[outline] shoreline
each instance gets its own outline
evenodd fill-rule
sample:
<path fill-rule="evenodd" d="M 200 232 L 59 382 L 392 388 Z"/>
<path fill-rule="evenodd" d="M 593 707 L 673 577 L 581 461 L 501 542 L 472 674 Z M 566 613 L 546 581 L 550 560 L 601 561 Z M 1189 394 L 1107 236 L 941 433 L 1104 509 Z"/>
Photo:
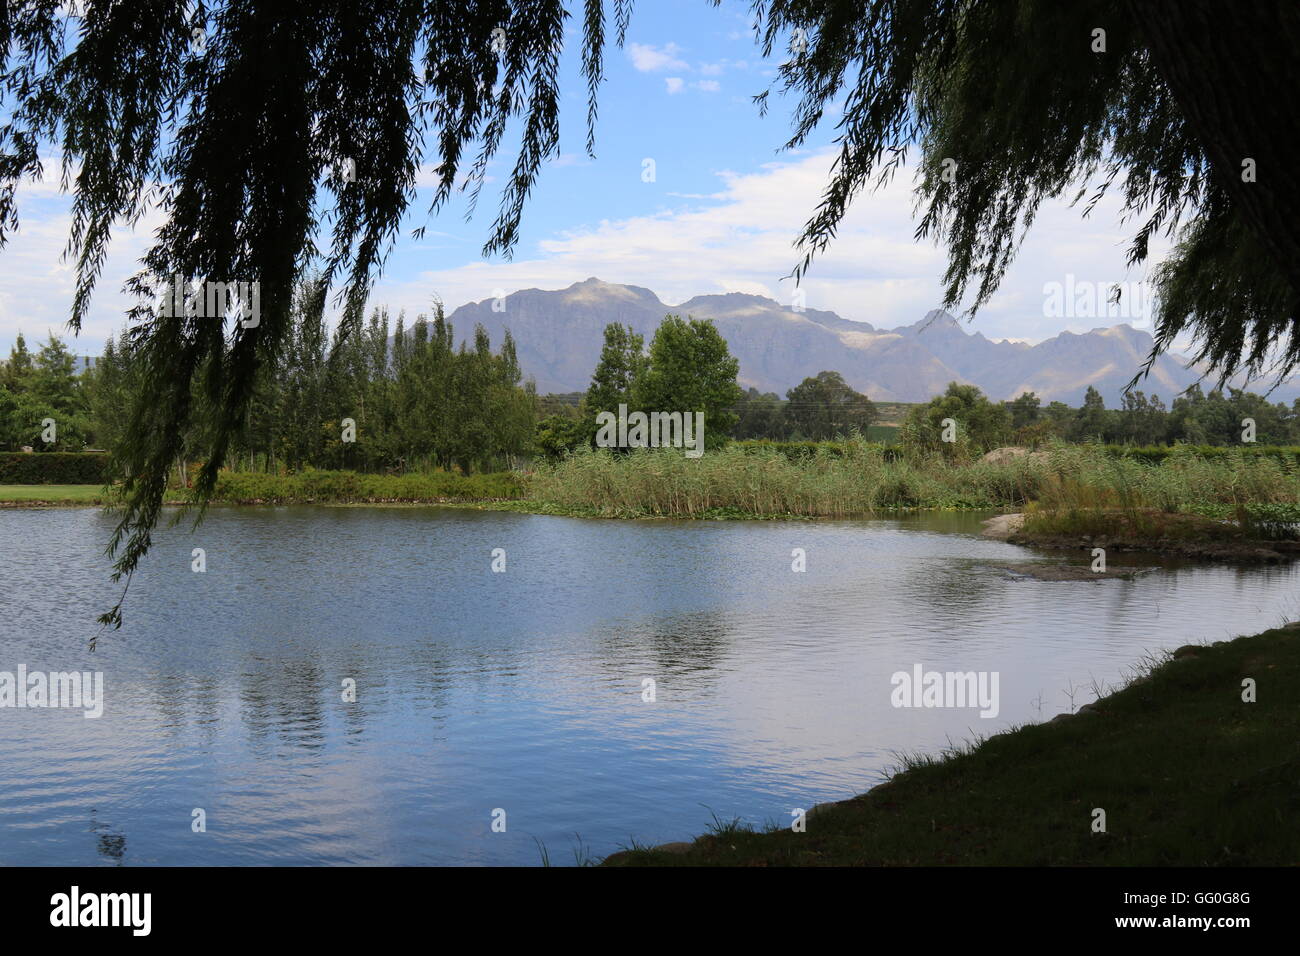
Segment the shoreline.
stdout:
<path fill-rule="evenodd" d="M 1300 622 L 1293 622 L 1255 635 L 1180 648 L 1151 659 L 1123 686 L 1078 709 L 1043 722 L 1019 725 L 934 755 L 913 755 L 885 781 L 854 797 L 817 804 L 806 810 L 804 832 L 783 826 L 757 832 L 734 820 L 692 840 L 615 851 L 600 862 L 607 866 L 1122 865 L 1170 866 L 1293 865 L 1300 859 L 1300 833 L 1279 823 L 1300 779 Z M 1273 699 L 1245 700 L 1244 679 L 1266 684 Z M 1234 823 L 1221 811 L 1230 803 L 1243 815 Z M 1110 814 L 1097 831 L 1097 810 Z"/>
<path fill-rule="evenodd" d="M 1126 784 L 1157 790 L 1143 761 L 1160 763 L 1163 740 L 1177 739 L 1189 768 L 1205 764 L 1205 755 L 1187 757 L 1188 727 L 1197 731 L 1243 718 L 1212 711 L 1224 702 L 1205 700 L 1206 680 L 1187 682 L 1189 661 L 1208 664 L 1227 655 L 1236 655 L 1244 666 L 1227 675 L 1233 660 L 1217 660 L 1217 693 L 1231 698 L 1243 677 L 1270 681 L 1270 706 L 1284 700 L 1293 711 L 1263 730 L 1252 724 L 1249 730 L 1273 748 L 1265 755 L 1288 774 L 1288 785 L 1300 786 L 1300 750 L 1294 743 L 1300 733 L 1300 621 L 1247 637 L 1204 645 L 1186 645 L 1147 663 L 1148 671 L 1072 714 L 1060 714 L 1046 722 L 1020 725 L 939 754 L 907 757 L 901 770 L 865 792 L 847 798 L 813 805 L 806 813 L 807 832 L 798 835 L 816 848 L 809 857 L 805 845 L 789 844 L 785 831 L 754 832 L 719 823 L 716 832 L 685 841 L 611 853 L 601 865 L 831 865 L 990 864 L 994 865 L 1132 863 L 1132 858 L 1092 859 L 1093 847 L 1071 844 L 1049 860 L 1032 856 L 1054 833 L 1041 833 L 1021 846 L 998 830 L 1011 825 L 988 823 L 1030 791 L 1033 783 L 1025 774 L 1035 766 L 1028 758 L 1063 761 L 1049 773 L 1068 781 L 1074 769 L 1059 753 L 1054 758 L 1036 734 L 1044 727 L 1090 732 L 1103 726 L 1112 732 L 1110 744 L 1119 756 L 1098 756 L 1091 766 L 1111 763 L 1109 786 L 1119 788 L 1121 803 L 1147 798 L 1122 790 Z M 1245 564 L 1285 561 L 1300 555 L 1299 542 L 1262 542 L 1242 540 L 1204 543 L 1171 540 L 1138 542 L 1100 535 L 1034 535 L 1023 532 L 1023 513 L 1004 513 L 983 520 L 983 536 L 1029 547 L 1079 551 L 1101 546 L 1112 549 Z M 548 506 L 531 499 L 495 498 L 327 498 L 280 501 L 212 501 L 216 506 L 450 507 L 572 517 L 596 517 L 677 520 L 747 520 L 844 521 L 845 517 L 770 516 L 736 514 L 673 516 L 587 514 Z M 1108 573 L 1089 574 L 1087 563 L 1056 568 L 1038 564 L 1008 565 L 993 563 L 993 567 L 1046 580 L 1077 581 L 1129 576 L 1146 569 L 1113 567 Z M 993 858 L 970 857 L 938 841 L 923 831 L 926 813 L 932 827 L 945 818 L 947 831 L 961 835 L 976 829 L 989 844 Z M 964 761 L 988 765 L 977 785 L 998 796 L 980 809 L 974 824 L 964 814 L 963 795 L 971 792 L 970 775 L 961 770 Z M 1140 689 L 1169 680 L 1179 696 L 1197 697 L 1184 716 L 1172 719 L 1170 694 L 1141 699 Z M 99 500 L 28 500 L 0 502 L 0 508 L 102 507 Z M 989 508 L 910 508 L 876 513 L 865 518 L 886 519 L 912 513 L 989 513 Z M 1282 658 L 1270 659 L 1275 647 L 1241 657 L 1241 642 L 1277 641 L 1289 642 Z M 1264 843 L 1252 844 L 1250 861 L 1300 862 L 1300 833 L 1294 857 L 1285 859 L 1262 856 Z M 1271 735 L 1286 727 L 1294 753 L 1281 750 Z M 1162 783 L 1178 777 L 1184 767 L 1166 763 Z M 1197 817 L 1187 824 L 1200 836 L 1199 827 L 1212 831 L 1212 825 Z M 1182 864 L 1156 856 L 1139 860 L 1146 865 Z M 932 855 L 911 856 L 909 847 L 918 842 Z M 829 844 L 806 838 L 825 829 Z M 1267 557 L 1250 551 L 1261 543 L 1269 545 Z M 1075 780 L 1081 794 L 1087 792 L 1088 779 Z M 1137 728 L 1116 728 L 1107 721 L 1123 721 Z M 1072 744 L 1086 744 L 1086 737 L 1073 732 Z M 1242 863 L 1240 858 L 1215 859 L 1213 863 Z M 1047 803 L 1026 811 L 1050 813 Z M 1219 851 L 1207 842 L 1202 849 L 1212 856 Z M 1187 779 L 1181 789 L 1195 789 L 1197 782 Z M 1063 569 L 1079 573 L 1043 577 Z M 1231 736 L 1246 732 L 1234 723 Z M 992 773 L 1008 775 L 1011 786 Z M 173 499 L 168 508 L 187 504 Z M 1119 773 L 1127 765 L 1129 777 Z M 1233 788 L 1244 777 L 1233 778 Z"/>
<path fill-rule="evenodd" d="M 1173 558 L 1253 564 L 1280 563 L 1300 557 L 1300 541 L 1224 537 L 1220 539 L 1135 536 L 1120 529 L 1113 533 L 1091 534 L 1045 533 L 1024 530 L 1025 513 L 1009 513 L 984 521 L 984 536 L 1022 546 L 1062 551 L 1091 551 L 1097 548 L 1124 553 L 1152 554 Z"/>
<path fill-rule="evenodd" d="M 978 514 L 999 510 L 993 507 L 902 507 L 842 515 L 764 514 L 733 509 L 708 509 L 692 514 L 662 515 L 554 505 L 527 498 L 468 498 L 449 496 L 423 497 L 380 496 L 366 497 L 337 496 L 295 497 L 281 498 L 213 498 L 208 506 L 227 507 L 272 507 L 313 505 L 325 507 L 437 507 L 506 512 L 544 516 L 613 520 L 660 521 L 861 521 L 884 520 L 912 514 Z M 1128 535 L 1121 529 L 1111 533 L 1092 534 L 1086 533 L 1063 534 L 1026 531 L 1024 512 L 1006 512 L 983 520 L 981 536 L 1024 547 L 1053 551 L 1088 551 L 1098 547 L 1110 551 L 1198 561 L 1237 563 L 1247 565 L 1283 563 L 1300 557 L 1300 541 L 1221 538 L 1145 538 Z M 107 507 L 103 495 L 89 494 L 82 497 L 0 499 L 0 510 L 33 510 Z M 1103 572 L 1096 575 L 1051 577 L 1055 580 L 1095 580 L 1119 575 Z M 192 504 L 182 499 L 164 500 L 165 508 L 179 508 Z"/>
<path fill-rule="evenodd" d="M 664 515 L 627 512 L 610 512 L 600 509 L 554 505 L 527 498 L 388 497 L 337 497 L 332 496 L 276 499 L 213 498 L 208 505 L 236 507 L 269 507 L 311 505 L 341 507 L 394 506 L 441 506 L 562 517 L 597 518 L 616 520 L 726 520 L 767 521 L 874 520 L 902 514 L 921 513 L 985 513 L 996 509 L 992 507 L 964 508 L 934 507 L 915 507 L 880 509 L 874 512 L 843 515 L 808 515 L 789 513 L 768 514 L 730 509 L 708 509 L 694 514 Z M 0 499 L 0 509 L 47 508 L 101 508 L 107 504 L 105 497 L 85 498 Z M 163 507 L 181 507 L 191 503 L 182 498 L 163 501 Z"/>

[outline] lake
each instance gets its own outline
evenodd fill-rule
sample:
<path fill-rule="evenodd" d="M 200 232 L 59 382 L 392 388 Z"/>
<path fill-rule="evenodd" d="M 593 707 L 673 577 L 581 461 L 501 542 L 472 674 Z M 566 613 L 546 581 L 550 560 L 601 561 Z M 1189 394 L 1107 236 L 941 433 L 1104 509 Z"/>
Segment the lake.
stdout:
<path fill-rule="evenodd" d="M 1134 580 L 1043 583 L 993 566 L 1046 558 L 1023 548 L 978 537 L 978 515 L 925 515 L 873 521 L 759 522 L 601 521 L 429 507 L 315 507 L 213 508 L 202 526 L 164 529 L 131 586 L 123 626 L 87 650 L 96 617 L 117 600 L 103 553 L 111 520 L 94 509 L 0 510 L 0 672 L 103 672 L 103 714 L 92 719 L 76 708 L 0 708 L 0 864 L 135 865 L 458 864 L 571 864 L 628 846 L 693 838 L 717 819 L 788 825 L 792 809 L 858 794 L 881 780 L 904 752 L 930 751 L 1084 705 L 1096 686 L 1114 686 L 1149 652 L 1256 632 L 1298 616 L 1300 565 L 1245 568 L 1167 564 Z M 971 707 L 895 708 L 891 674 L 924 670 L 998 673 L 997 717 Z M 792 571 L 793 550 L 802 548 L 807 571 Z M 192 571 L 194 548 L 204 551 L 205 572 Z M 494 811 L 504 811 L 505 832 L 494 831 Z"/>

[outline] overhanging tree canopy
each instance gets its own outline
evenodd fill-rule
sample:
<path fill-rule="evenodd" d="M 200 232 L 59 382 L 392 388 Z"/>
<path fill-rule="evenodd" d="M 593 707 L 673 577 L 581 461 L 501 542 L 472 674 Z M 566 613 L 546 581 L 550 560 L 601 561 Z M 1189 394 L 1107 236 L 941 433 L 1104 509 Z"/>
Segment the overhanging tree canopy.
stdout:
<path fill-rule="evenodd" d="M 439 173 L 433 212 L 467 179 L 475 193 L 510 128 L 519 128 L 518 151 L 483 251 L 506 254 L 517 239 L 521 210 L 540 167 L 558 149 L 559 51 L 570 6 L 579 10 L 590 152 L 609 12 L 621 42 L 632 0 L 294 0 L 218 2 L 78 0 L 71 22 L 57 0 L 12 0 L 0 7 L 0 93 L 7 116 L 0 128 L 0 246 L 17 229 L 16 184 L 42 172 L 41 147 L 54 144 L 74 200 L 68 250 L 78 266 L 71 325 L 85 316 L 114 222 L 137 222 L 151 203 L 167 212 L 135 290 L 145 292 L 144 274 L 261 283 L 260 324 L 250 328 L 140 306 L 129 345 L 145 357 L 149 373 L 118 454 L 127 500 L 110 548 L 117 577 L 130 574 L 149 547 L 171 464 L 183 452 L 204 458 L 193 500 L 206 502 L 227 448 L 247 409 L 256 372 L 285 346 L 295 282 L 312 269 L 341 297 L 343 330 L 354 329 L 425 164 Z M 1119 191 L 1136 226 L 1129 259 L 1142 262 L 1156 233 L 1177 230 L 1177 251 L 1158 267 L 1157 351 L 1190 331 L 1204 358 L 1222 373 L 1260 372 L 1274 355 L 1283 374 L 1300 364 L 1300 185 L 1288 152 L 1300 138 L 1293 51 L 1300 47 L 1300 6 L 1286 0 L 755 0 L 756 28 L 764 52 L 793 47 L 776 87 L 799 95 L 789 147 L 804 144 L 835 106 L 840 154 L 822 201 L 800 237 L 800 276 L 831 239 L 855 196 L 894 173 L 911 145 L 920 148 L 919 234 L 947 244 L 946 306 L 956 307 L 973 287 L 973 311 L 992 295 L 1041 202 L 1094 178 Z M 218 413 L 203 448 L 183 448 L 195 384 Z M 356 176 L 328 175 L 341 162 Z M 120 624 L 120 605 L 103 619 Z"/>
<path fill-rule="evenodd" d="M 158 314 L 151 301 L 136 309 L 130 346 L 144 355 L 150 372 L 116 459 L 125 478 L 125 507 L 110 546 L 117 578 L 130 574 L 149 547 L 171 465 L 183 451 L 206 459 L 195 485 L 195 502 L 206 502 L 250 398 L 256 371 L 287 342 L 295 283 L 310 269 L 322 272 L 324 286 L 337 286 L 345 331 L 359 325 L 366 297 L 414 193 L 420 164 L 432 165 L 438 177 L 432 213 L 465 181 L 476 194 L 512 123 L 518 126 L 517 153 L 483 252 L 508 252 L 517 238 L 521 211 L 542 164 L 559 151 L 559 62 L 568 10 L 564 0 L 387 0 L 373 4 L 345 0 L 229 0 L 225 3 L 88 0 L 68 5 L 81 16 L 69 18 L 56 0 L 20 0 L 0 6 L 0 92 L 10 116 L 0 130 L 0 245 L 17 229 L 17 182 L 43 174 L 41 149 L 52 143 L 61 151 L 63 180 L 74 196 L 68 251 L 77 263 L 77 285 L 70 324 L 77 330 L 88 307 L 114 222 L 136 223 L 152 203 L 168 216 L 132 288 L 152 300 L 151 276 L 260 282 L 259 322 L 253 328 L 186 314 Z M 608 7 L 621 43 L 631 0 L 584 0 L 582 70 L 589 89 L 588 147 L 592 149 Z M 182 448 L 196 381 L 217 415 L 205 448 Z M 103 621 L 120 625 L 120 603 Z"/>
<path fill-rule="evenodd" d="M 912 144 L 920 148 L 917 237 L 934 236 L 949 248 L 944 307 L 957 307 L 971 291 L 973 313 L 993 294 L 1042 201 L 1099 181 L 1083 207 L 1089 211 L 1107 190 L 1119 189 L 1125 213 L 1136 225 L 1128 256 L 1131 265 L 1147 260 L 1151 236 L 1168 229 L 1178 239 L 1175 252 L 1155 269 L 1158 303 L 1155 356 L 1186 331 L 1197 341 L 1198 357 L 1221 374 L 1274 372 L 1282 377 L 1300 365 L 1300 177 L 1295 176 L 1294 143 L 1300 142 L 1296 50 L 1300 48 L 1300 5 L 1287 0 L 953 0 L 775 0 L 758 5 L 764 52 L 791 47 L 775 88 L 799 95 L 790 147 L 802 145 L 837 103 L 844 105 L 836 124 L 839 154 L 824 196 L 800 237 L 799 276 L 831 240 L 854 197 L 896 173 Z"/>

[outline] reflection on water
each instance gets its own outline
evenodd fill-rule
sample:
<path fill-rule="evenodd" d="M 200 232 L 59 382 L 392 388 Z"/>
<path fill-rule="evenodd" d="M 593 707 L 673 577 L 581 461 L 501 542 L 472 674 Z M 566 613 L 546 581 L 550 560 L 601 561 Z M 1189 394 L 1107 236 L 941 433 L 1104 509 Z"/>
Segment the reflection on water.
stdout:
<path fill-rule="evenodd" d="M 0 670 L 103 671 L 105 715 L 88 721 L 77 710 L 0 709 L 0 864 L 539 863 L 538 840 L 562 863 L 578 841 L 598 857 L 628 843 L 690 838 L 717 817 L 788 822 L 790 809 L 857 793 L 875 783 L 902 751 L 925 750 L 1057 713 L 1092 699 L 1081 687 L 1115 684 L 1148 651 L 1261 630 L 1297 613 L 1297 569 L 1170 566 L 1132 581 L 1057 583 L 1015 577 L 992 566 L 1043 556 L 977 536 L 978 517 L 952 514 L 870 522 L 613 522 L 424 508 L 216 509 L 196 533 L 185 526 L 165 531 L 131 589 L 125 625 L 87 653 L 94 617 L 115 601 L 102 554 L 109 520 L 92 510 L 0 511 Z M 984 721 L 975 710 L 892 708 L 890 676 L 919 663 L 927 670 L 998 671 L 1001 696 L 998 718 Z M 206 549 L 207 573 L 190 572 L 193 547 Z M 491 573 L 492 549 L 507 549 L 507 572 Z M 807 573 L 790 570 L 794 547 L 807 552 Z M 507 832 L 491 832 L 493 809 L 507 811 Z M 196 808 L 206 815 L 206 833 L 190 828 Z M 654 680 L 655 702 L 643 701 L 644 679 Z"/>

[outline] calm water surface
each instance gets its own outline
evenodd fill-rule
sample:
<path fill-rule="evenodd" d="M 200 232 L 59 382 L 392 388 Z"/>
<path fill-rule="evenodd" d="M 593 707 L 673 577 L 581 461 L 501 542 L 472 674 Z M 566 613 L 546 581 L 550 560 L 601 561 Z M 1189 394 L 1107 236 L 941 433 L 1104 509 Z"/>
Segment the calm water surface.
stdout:
<path fill-rule="evenodd" d="M 791 809 L 859 793 L 880 780 L 902 751 L 929 750 L 1070 709 L 1092 700 L 1092 683 L 1115 684 L 1146 652 L 1258 631 L 1300 613 L 1300 565 L 1277 568 L 1165 567 L 1133 581 L 1046 583 L 1011 575 L 994 564 L 1044 559 L 1020 547 L 978 538 L 977 516 L 926 516 L 871 522 L 613 522 L 428 508 L 216 508 L 195 533 L 186 525 L 163 532 L 130 589 L 125 625 L 87 652 L 94 618 L 117 599 L 102 555 L 110 520 L 91 509 L 0 511 L 0 671 L 102 671 L 107 702 L 99 720 L 70 709 L 0 709 L 0 864 L 539 864 L 542 844 L 555 864 L 604 855 L 630 843 L 690 839 L 717 818 L 789 823 Z M 985 720 L 973 709 L 907 709 L 891 707 L 891 675 L 919 663 L 927 670 L 999 671 L 1000 714 Z M 790 571 L 794 547 L 807 552 L 807 573 Z M 206 550 L 207 573 L 190 571 L 195 547 Z M 506 549 L 506 573 L 490 570 L 495 548 Z M 207 832 L 191 832 L 193 809 L 206 812 Z M 495 808 L 506 810 L 506 833 L 491 831 Z M 641 699 L 645 678 L 656 681 L 656 702 Z M 356 680 L 356 702 L 341 700 L 347 679 Z"/>

